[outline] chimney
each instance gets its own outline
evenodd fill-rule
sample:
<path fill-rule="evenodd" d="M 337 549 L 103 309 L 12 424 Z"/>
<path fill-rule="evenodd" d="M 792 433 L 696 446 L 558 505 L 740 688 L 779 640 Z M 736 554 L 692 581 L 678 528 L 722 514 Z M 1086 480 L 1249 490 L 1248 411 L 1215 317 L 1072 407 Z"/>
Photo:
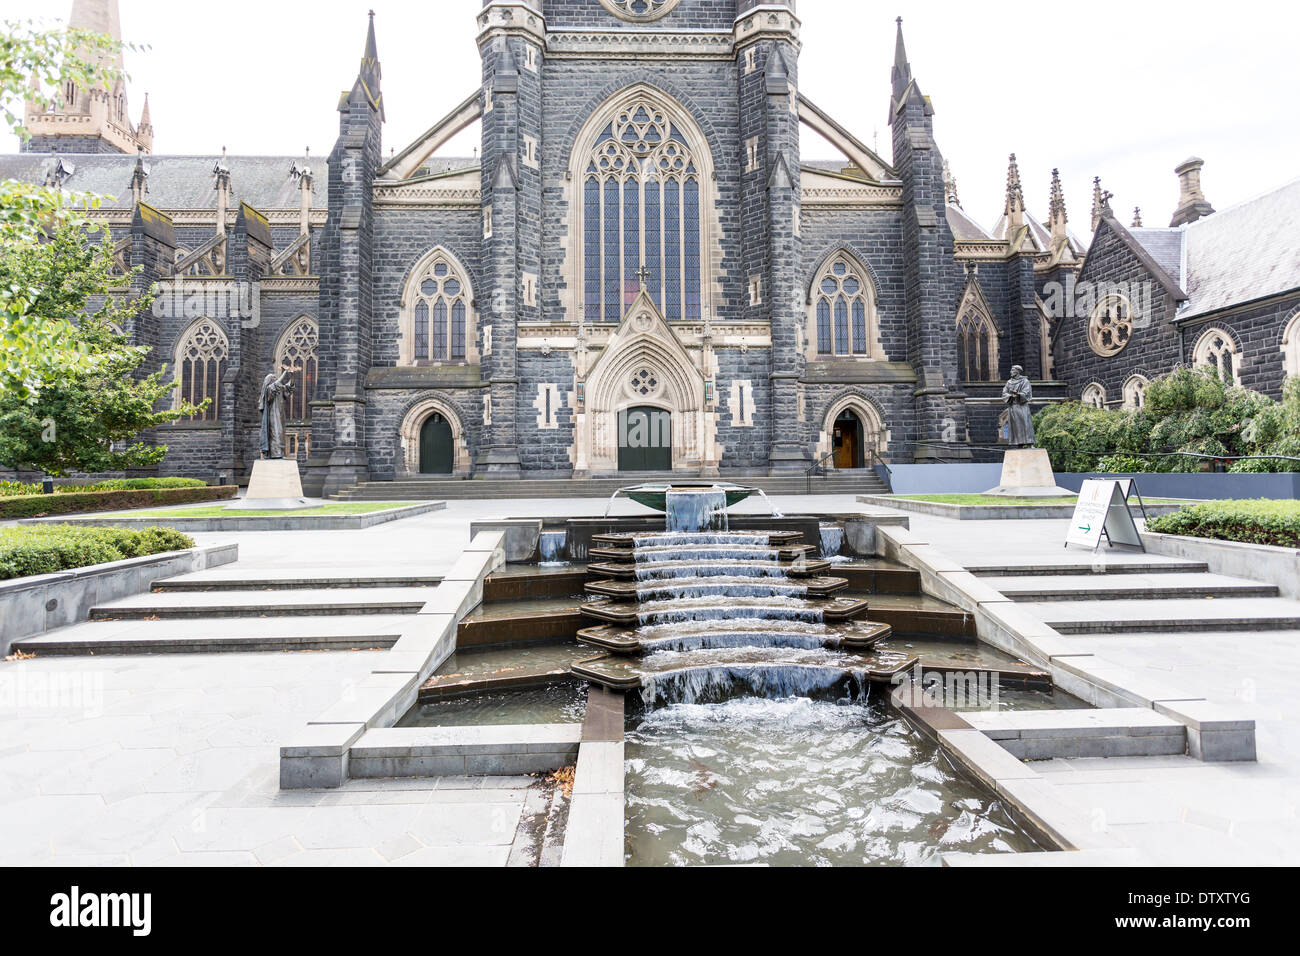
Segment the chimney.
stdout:
<path fill-rule="evenodd" d="M 1205 162 L 1193 156 L 1174 169 L 1179 178 L 1180 190 L 1179 205 L 1171 221 L 1171 227 L 1176 227 L 1196 221 L 1201 218 L 1213 214 L 1215 210 L 1205 198 L 1201 188 L 1201 169 Z"/>

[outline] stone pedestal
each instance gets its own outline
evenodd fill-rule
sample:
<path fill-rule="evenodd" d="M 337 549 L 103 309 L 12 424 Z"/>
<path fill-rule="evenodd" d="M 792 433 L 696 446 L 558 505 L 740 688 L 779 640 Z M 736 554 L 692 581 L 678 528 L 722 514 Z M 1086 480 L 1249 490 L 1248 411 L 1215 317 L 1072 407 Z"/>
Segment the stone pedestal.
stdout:
<path fill-rule="evenodd" d="M 1050 497 L 1071 496 L 1075 493 L 1056 484 L 1048 453 L 1045 449 L 1035 448 L 1010 449 L 1005 453 L 1001 478 L 999 486 L 984 493 L 991 496 L 1010 497 Z"/>
<path fill-rule="evenodd" d="M 307 508 L 314 505 L 304 497 L 297 460 L 292 459 L 258 459 L 253 466 L 246 495 L 229 506 L 226 510 L 287 510 Z"/>

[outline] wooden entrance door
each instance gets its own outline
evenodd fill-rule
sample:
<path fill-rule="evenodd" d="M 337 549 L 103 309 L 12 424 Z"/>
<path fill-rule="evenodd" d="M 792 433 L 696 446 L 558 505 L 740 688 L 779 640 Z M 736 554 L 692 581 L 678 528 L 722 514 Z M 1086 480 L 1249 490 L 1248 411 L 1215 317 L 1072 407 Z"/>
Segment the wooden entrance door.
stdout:
<path fill-rule="evenodd" d="M 835 422 L 833 434 L 833 460 L 836 470 L 858 469 L 864 467 L 864 447 L 862 423 L 855 413 L 848 410 L 839 416 Z"/>

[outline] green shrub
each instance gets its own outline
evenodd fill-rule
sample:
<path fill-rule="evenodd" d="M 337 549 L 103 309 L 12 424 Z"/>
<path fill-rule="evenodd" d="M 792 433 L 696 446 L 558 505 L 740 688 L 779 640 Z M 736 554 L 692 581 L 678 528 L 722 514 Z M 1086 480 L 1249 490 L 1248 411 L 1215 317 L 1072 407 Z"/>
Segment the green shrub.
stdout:
<path fill-rule="evenodd" d="M 1191 455 L 1231 458 L 1255 456 L 1284 456 L 1300 458 L 1300 378 L 1293 377 L 1285 384 L 1283 401 L 1278 404 L 1262 394 L 1226 383 L 1215 373 L 1204 369 L 1180 368 L 1149 384 L 1141 410 L 1099 410 L 1073 402 L 1049 406 L 1034 418 L 1039 445 L 1047 450 L 1055 470 L 1063 472 L 1198 472 L 1210 467 L 1209 462 Z M 1235 472 L 1300 471 L 1300 462 L 1266 459 L 1257 462 L 1243 461 L 1232 466 Z"/>
<path fill-rule="evenodd" d="M 1146 524 L 1147 529 L 1154 532 L 1289 547 L 1300 547 L 1300 501 L 1259 499 L 1208 502 L 1186 507 L 1174 513 L 1149 519 Z"/>
<path fill-rule="evenodd" d="M 74 494 L 91 492 L 191 488 L 207 486 L 206 482 L 196 479 L 176 477 L 157 478 L 112 479 L 86 484 L 67 484 L 55 486 L 55 494 Z M 11 481 L 0 481 L 0 497 L 7 497 L 43 494 L 42 484 L 38 483 L 27 483 Z"/>
<path fill-rule="evenodd" d="M 115 528 L 80 528 L 68 525 L 14 526 L 0 530 L 0 580 L 50 573 L 195 547 L 193 538 L 168 528 L 150 527 L 139 529 Z"/>
<path fill-rule="evenodd" d="M 15 519 L 103 511 L 110 511 L 216 501 L 234 497 L 238 490 L 233 486 L 201 486 L 197 487 L 159 488 L 140 490 L 83 492 L 79 490 L 57 495 L 22 495 L 0 498 L 0 519 Z"/>

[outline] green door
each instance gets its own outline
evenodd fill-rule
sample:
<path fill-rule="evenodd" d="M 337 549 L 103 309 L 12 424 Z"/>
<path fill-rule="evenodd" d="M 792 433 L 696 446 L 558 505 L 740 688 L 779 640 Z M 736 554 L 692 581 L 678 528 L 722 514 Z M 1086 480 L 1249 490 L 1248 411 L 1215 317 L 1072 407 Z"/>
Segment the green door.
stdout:
<path fill-rule="evenodd" d="M 668 472 L 672 470 L 672 430 L 671 413 L 662 409 L 645 406 L 626 409 L 619 413 L 619 470 L 623 472 Z"/>
<path fill-rule="evenodd" d="M 448 421 L 440 413 L 434 412 L 422 425 L 420 436 L 420 474 L 451 474 L 453 470 L 454 453 L 452 429 Z"/>

